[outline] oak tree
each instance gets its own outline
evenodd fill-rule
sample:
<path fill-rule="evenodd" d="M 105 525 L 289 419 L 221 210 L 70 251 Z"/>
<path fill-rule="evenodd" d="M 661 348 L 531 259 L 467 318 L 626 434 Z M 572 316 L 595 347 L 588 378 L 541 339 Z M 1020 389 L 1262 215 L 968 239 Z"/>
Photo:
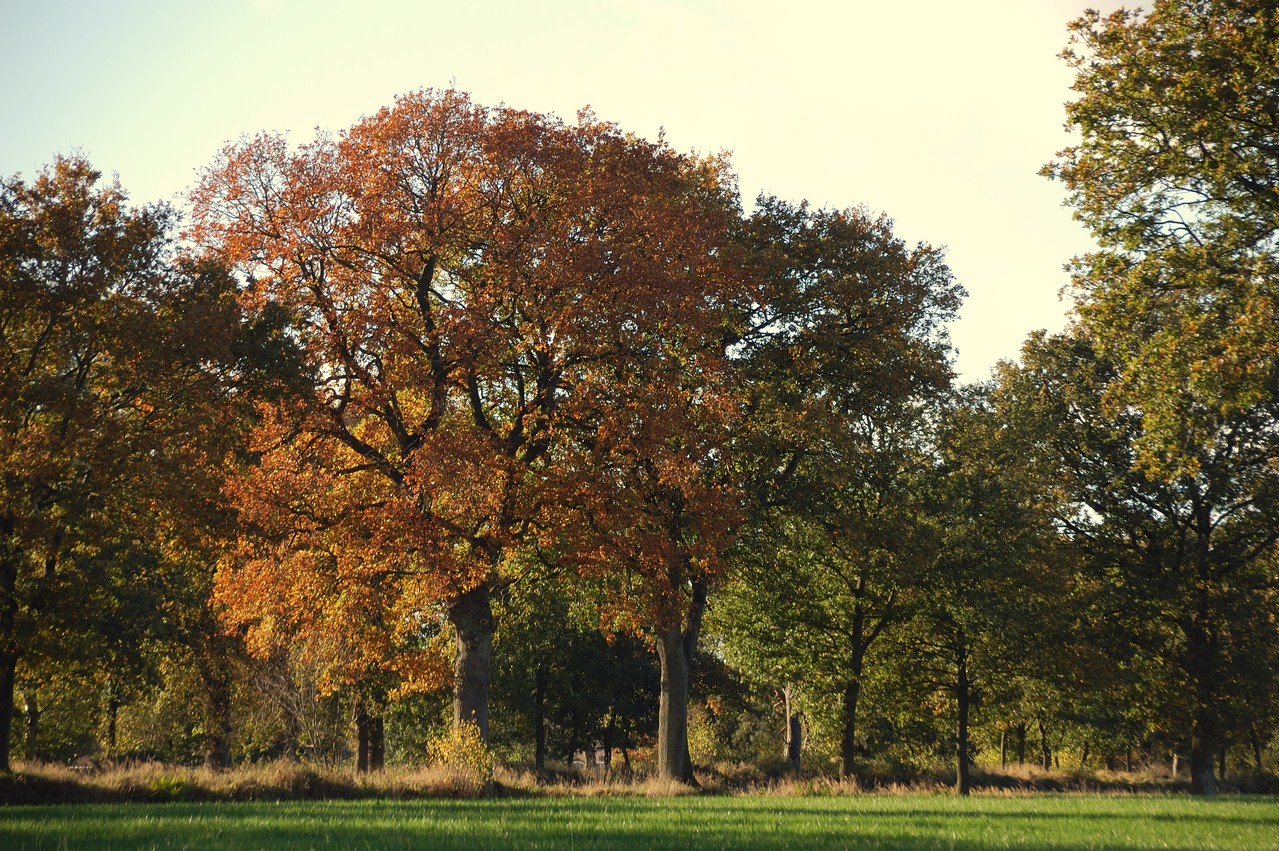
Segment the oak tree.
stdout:
<path fill-rule="evenodd" d="M 292 596 L 321 597 L 317 575 L 340 597 L 362 597 L 391 634 L 410 632 L 439 613 L 455 632 L 454 716 L 486 731 L 493 620 L 491 594 L 508 582 L 516 545 L 531 541 L 563 553 L 563 518 L 615 486 L 608 474 L 576 459 L 652 443 L 677 405 L 659 391 L 664 376 L 689 366 L 715 318 L 707 307 L 725 275 L 723 246 L 734 195 L 722 161 L 678 155 L 664 144 L 638 140 L 584 113 L 573 126 L 542 115 L 476 106 L 463 93 L 422 91 L 404 97 L 340 135 L 290 149 L 282 137 L 264 135 L 229 146 L 205 174 L 193 197 L 196 242 L 238 268 L 255 298 L 280 305 L 292 318 L 292 333 L 305 351 L 312 381 L 303 405 L 276 413 L 258 445 L 264 459 L 250 500 L 272 533 L 224 570 L 221 588 L 232 616 L 268 626 L 276 615 L 254 604 L 252 589 L 265 582 L 293 588 Z"/>

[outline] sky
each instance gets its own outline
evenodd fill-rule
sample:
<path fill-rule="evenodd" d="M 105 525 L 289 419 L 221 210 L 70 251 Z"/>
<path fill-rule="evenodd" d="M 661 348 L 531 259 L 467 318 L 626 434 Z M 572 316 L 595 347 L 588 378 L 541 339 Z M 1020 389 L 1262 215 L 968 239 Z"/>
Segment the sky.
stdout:
<path fill-rule="evenodd" d="M 946 247 L 947 262 L 970 294 L 950 331 L 959 377 L 968 382 L 984 380 L 997 360 L 1015 357 L 1029 331 L 1063 328 L 1069 306 L 1059 295 L 1068 278 L 1062 265 L 1092 246 L 1087 234 L 1062 205 L 1063 188 L 1037 173 L 1071 139 L 1062 125 L 1073 73 L 1057 56 L 1068 41 L 1067 24 L 1090 6 L 1109 12 L 1121 4 L 1099 0 L 550 0 L 358 0 L 0 0 L 0 175 L 32 175 L 59 153 L 84 155 L 103 173 L 116 174 L 134 202 L 177 202 L 225 143 L 263 130 L 288 132 L 294 142 L 309 141 L 317 128 L 338 132 L 405 93 L 426 87 L 464 89 L 479 103 L 554 113 L 570 121 L 583 106 L 639 136 L 664 136 L 677 151 L 730 152 L 745 205 L 762 193 L 825 207 L 860 207 L 890 216 L 901 239 Z"/>

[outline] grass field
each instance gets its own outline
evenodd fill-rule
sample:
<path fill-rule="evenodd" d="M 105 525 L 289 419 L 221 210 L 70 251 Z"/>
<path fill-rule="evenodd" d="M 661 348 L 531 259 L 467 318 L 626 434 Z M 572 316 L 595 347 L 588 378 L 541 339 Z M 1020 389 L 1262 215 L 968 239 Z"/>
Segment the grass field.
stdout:
<path fill-rule="evenodd" d="M 711 796 L 668 798 L 536 798 L 394 801 L 383 800 L 27 806 L 0 808 L 0 848 L 7 849 L 349 848 L 542 849 L 896 848 L 901 849 L 1279 849 L 1279 798 L 1231 797 L 1207 801 L 1175 797 L 1034 796 L 957 798 L 943 795 L 866 795 L 850 797 Z"/>

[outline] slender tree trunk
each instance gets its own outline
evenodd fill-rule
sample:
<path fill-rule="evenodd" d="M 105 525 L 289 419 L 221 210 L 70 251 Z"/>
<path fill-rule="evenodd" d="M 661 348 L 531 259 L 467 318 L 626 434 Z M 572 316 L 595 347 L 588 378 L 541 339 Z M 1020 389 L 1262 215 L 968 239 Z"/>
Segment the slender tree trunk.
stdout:
<path fill-rule="evenodd" d="M 1008 730 L 1006 727 L 1001 729 L 1000 736 L 1000 756 L 1001 770 L 1006 770 L 1007 764 L 1007 748 Z"/>
<path fill-rule="evenodd" d="M 1025 722 L 1021 722 L 1016 726 L 1017 738 L 1017 753 L 1018 765 L 1022 766 L 1025 762 L 1026 742 L 1027 726 Z"/>
<path fill-rule="evenodd" d="M 15 708 L 16 665 L 18 660 L 17 637 L 16 633 L 18 608 L 17 587 L 18 555 L 11 539 L 14 533 L 14 520 L 7 516 L 0 519 L 0 773 L 7 773 L 11 770 L 10 757 L 10 744 Z"/>
<path fill-rule="evenodd" d="M 688 746 L 688 726 L 689 680 L 692 661 L 696 648 L 706 604 L 707 590 L 705 583 L 698 580 L 693 582 L 692 594 L 683 625 L 670 628 L 662 633 L 657 644 L 661 671 L 658 728 L 658 776 L 664 779 L 675 779 L 690 783 L 695 782 Z"/>
<path fill-rule="evenodd" d="M 24 689 L 23 695 L 25 706 L 25 725 L 24 756 L 27 761 L 34 762 L 39 758 L 39 736 L 40 710 L 38 700 L 38 694 L 35 687 Z"/>
<path fill-rule="evenodd" d="M 539 774 L 545 771 L 546 755 L 545 696 L 547 677 L 544 663 L 539 663 L 535 677 L 534 702 L 534 717 L 533 722 L 535 737 L 535 769 Z"/>
<path fill-rule="evenodd" d="M 1086 766 L 1090 753 L 1090 742 L 1085 741 L 1083 747 L 1079 765 L 1079 769 L 1083 770 Z"/>
<path fill-rule="evenodd" d="M 956 690 L 958 717 L 956 745 L 957 772 L 956 777 L 957 782 L 956 787 L 959 795 L 968 796 L 971 787 L 969 767 L 968 733 L 971 685 L 968 679 L 966 667 L 966 655 L 962 650 L 958 658 Z"/>
<path fill-rule="evenodd" d="M 1218 759 L 1218 777 L 1223 780 L 1225 779 L 1227 771 L 1227 766 L 1228 748 L 1222 747 L 1219 752 Z"/>
<path fill-rule="evenodd" d="M 603 764 L 605 772 L 605 776 L 611 776 L 611 768 L 613 756 L 614 744 L 616 737 L 616 713 L 610 708 L 609 716 L 603 734 Z"/>
<path fill-rule="evenodd" d="M 1213 526 L 1207 502 L 1199 502 L 1196 506 L 1194 527 L 1196 534 L 1195 565 L 1195 611 L 1187 637 L 1187 641 L 1197 700 L 1196 714 L 1192 721 L 1190 763 L 1191 795 L 1216 796 L 1217 786 L 1213 769 L 1214 756 L 1221 743 L 1221 732 L 1216 715 L 1219 660 L 1212 605 L 1209 598 L 1209 591 L 1212 581 L 1212 556 L 1210 536 Z"/>
<path fill-rule="evenodd" d="M 483 741 L 488 742 L 489 702 L 490 680 L 494 621 L 490 600 L 490 590 L 487 584 L 482 584 L 460 596 L 450 606 L 448 614 L 456 634 L 456 649 L 453 722 L 455 726 L 467 722 L 475 724 Z"/>
<path fill-rule="evenodd" d="M 1254 757 L 1254 770 L 1259 774 L 1262 770 L 1262 743 L 1257 733 L 1255 725 L 1252 725 L 1249 732 L 1250 742 Z"/>
<path fill-rule="evenodd" d="M 1043 769 L 1047 771 L 1052 769 L 1052 755 L 1047 728 L 1042 718 L 1038 720 L 1038 726 L 1040 734 L 1040 740 L 1042 764 Z"/>
<path fill-rule="evenodd" d="M 1171 779 L 1175 780 L 1179 773 L 1179 765 L 1180 759 L 1179 754 L 1173 752 L 1171 756 Z"/>
<path fill-rule="evenodd" d="M 107 737 L 107 751 L 108 757 L 113 759 L 117 756 L 118 736 L 118 717 L 120 705 L 120 701 L 113 686 L 109 686 L 109 694 L 107 702 L 107 720 L 108 724 Z"/>
<path fill-rule="evenodd" d="M 792 771 L 799 771 L 801 767 L 801 761 L 803 740 L 802 723 L 798 713 L 794 709 L 792 698 L 792 688 L 788 685 L 778 690 L 782 701 L 785 723 L 785 736 L 783 756 Z"/>

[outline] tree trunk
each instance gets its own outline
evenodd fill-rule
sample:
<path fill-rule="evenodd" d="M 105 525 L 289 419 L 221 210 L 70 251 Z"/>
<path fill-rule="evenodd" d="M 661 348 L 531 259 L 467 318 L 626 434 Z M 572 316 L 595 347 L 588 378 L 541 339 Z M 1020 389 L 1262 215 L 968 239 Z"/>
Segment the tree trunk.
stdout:
<path fill-rule="evenodd" d="M 233 682 L 230 667 L 226 659 L 217 655 L 217 649 L 208 645 L 204 650 L 204 663 L 200 666 L 204 689 L 206 725 L 204 763 L 207 768 L 220 769 L 229 768 L 231 763 L 232 701 Z"/>
<path fill-rule="evenodd" d="M 1001 770 L 1005 770 L 1007 766 L 1007 745 L 1008 731 L 1006 727 L 1001 729 L 1000 736 L 1000 756 Z"/>
<path fill-rule="evenodd" d="M 958 659 L 956 689 L 958 717 L 956 747 L 957 770 L 956 778 L 958 795 L 967 796 L 970 791 L 968 736 L 969 713 L 971 693 L 971 685 L 967 676 L 965 654 L 961 652 Z"/>
<path fill-rule="evenodd" d="M 692 660 L 695 653 L 707 600 L 707 588 L 704 581 L 693 580 L 692 593 L 683 624 L 665 630 L 660 636 L 657 644 L 661 673 L 658 727 L 658 776 L 663 779 L 674 779 L 695 784 L 688 744 L 688 724 L 689 680 Z"/>
<path fill-rule="evenodd" d="M 11 539 L 14 529 L 14 521 L 10 516 L 0 518 L 0 565 L 0 773 L 7 773 L 11 770 L 10 759 L 10 743 L 13 723 L 16 676 L 16 666 L 18 658 L 16 627 L 18 609 L 17 586 L 18 555 Z"/>
<path fill-rule="evenodd" d="M 792 703 L 792 690 L 790 686 L 786 686 L 778 690 L 782 701 L 785 723 L 785 736 L 783 756 L 792 771 L 799 771 L 801 767 L 802 745 L 802 722 Z"/>
<path fill-rule="evenodd" d="M 355 716 L 355 723 L 357 735 L 357 772 L 363 774 L 368 773 L 370 765 L 369 761 L 370 743 L 370 718 L 362 700 L 357 706 Z"/>
<path fill-rule="evenodd" d="M 534 702 L 534 715 L 533 722 L 535 737 L 535 769 L 539 774 L 545 771 L 546 753 L 545 704 L 545 696 L 547 677 L 544 663 L 539 663 L 535 677 Z"/>
<path fill-rule="evenodd" d="M 118 737 L 118 717 L 120 705 L 120 701 L 113 686 L 109 686 L 109 694 L 107 702 L 107 720 L 108 724 L 107 737 L 107 751 L 108 757 L 114 759 L 117 753 Z M 29 707 L 32 700 L 28 700 Z"/>
<path fill-rule="evenodd" d="M 0 652 L 0 773 L 7 773 L 11 770 L 10 759 L 10 739 L 14 714 L 14 702 L 17 654 L 13 652 Z"/>
<path fill-rule="evenodd" d="M 1024 721 L 1016 726 L 1017 736 L 1017 757 L 1019 766 L 1024 765 L 1025 761 L 1026 741 L 1027 726 Z"/>
<path fill-rule="evenodd" d="M 1040 740 L 1042 764 L 1043 769 L 1047 771 L 1052 769 L 1052 753 L 1049 741 L 1047 727 L 1041 718 L 1038 722 L 1038 726 L 1040 734 Z"/>
<path fill-rule="evenodd" d="M 1255 725 L 1252 725 L 1249 732 L 1250 742 L 1254 757 L 1254 770 L 1259 774 L 1262 770 L 1262 743 L 1257 733 Z"/>
<path fill-rule="evenodd" d="M 1213 796 L 1217 793 L 1213 762 L 1215 754 L 1221 743 L 1220 727 L 1217 721 L 1219 662 L 1218 645 L 1209 593 L 1212 581 L 1212 554 L 1210 537 L 1213 526 L 1207 502 L 1199 502 L 1196 506 L 1194 527 L 1196 534 L 1195 567 L 1196 571 L 1194 616 L 1187 631 L 1187 641 L 1197 706 L 1192 723 L 1190 765 L 1192 795 Z"/>
<path fill-rule="evenodd" d="M 1222 747 L 1219 752 L 1218 759 L 1218 777 L 1223 780 L 1225 779 L 1227 771 L 1227 764 L 1228 748 Z"/>
<path fill-rule="evenodd" d="M 658 644 L 661 675 L 658 728 L 658 776 L 664 779 L 692 780 L 692 767 L 688 752 L 687 734 L 690 661 L 685 649 L 684 632 L 677 627 L 663 632 Z"/>
<path fill-rule="evenodd" d="M 1211 723 L 1203 718 L 1196 720 L 1192 732 L 1190 759 L 1191 785 L 1191 795 L 1212 796 L 1217 795 L 1217 786 L 1214 774 L 1215 738 L 1212 734 Z"/>
<path fill-rule="evenodd" d="M 39 732 L 40 712 L 38 700 L 38 693 L 34 687 L 23 689 L 23 696 L 25 707 L 25 724 L 24 757 L 28 762 L 35 762 L 39 757 Z"/>
<path fill-rule="evenodd" d="M 369 717 L 369 766 L 372 771 L 383 771 L 385 763 L 385 734 L 384 717 L 380 714 Z"/>
<path fill-rule="evenodd" d="M 840 751 L 840 778 L 845 779 L 855 778 L 857 766 L 856 741 L 856 723 L 861 684 L 859 672 L 845 685 L 841 703 L 842 729 Z"/>
<path fill-rule="evenodd" d="M 487 584 L 483 584 L 459 596 L 449 608 L 448 615 L 456 635 L 456 649 L 453 722 L 456 727 L 466 722 L 475 724 L 483 741 L 487 742 L 489 733 L 489 695 L 494 621 L 490 601 L 490 590 Z"/>

